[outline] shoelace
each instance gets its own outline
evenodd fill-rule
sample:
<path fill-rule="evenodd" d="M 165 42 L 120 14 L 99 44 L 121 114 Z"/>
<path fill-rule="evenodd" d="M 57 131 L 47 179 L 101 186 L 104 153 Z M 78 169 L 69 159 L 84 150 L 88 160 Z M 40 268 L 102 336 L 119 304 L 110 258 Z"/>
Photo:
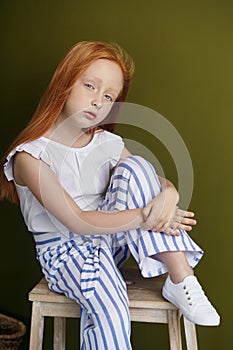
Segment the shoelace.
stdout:
<path fill-rule="evenodd" d="M 201 305 L 208 305 L 209 303 L 209 302 L 204 292 L 199 284 L 185 284 L 183 287 L 184 292 L 190 306 L 192 306 L 196 304 L 200 306 Z"/>

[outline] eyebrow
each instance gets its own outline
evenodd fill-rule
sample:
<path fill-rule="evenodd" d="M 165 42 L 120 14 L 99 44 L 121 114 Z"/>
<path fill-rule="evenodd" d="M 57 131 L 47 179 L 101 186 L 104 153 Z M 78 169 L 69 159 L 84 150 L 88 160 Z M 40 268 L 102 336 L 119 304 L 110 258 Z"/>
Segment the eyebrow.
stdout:
<path fill-rule="evenodd" d="M 84 78 L 89 80 L 91 81 L 95 80 L 101 83 L 102 83 L 102 79 L 98 78 L 99 77 L 91 76 L 92 77 L 88 76 L 85 72 L 83 75 Z M 108 90 L 113 92 L 117 94 L 115 95 L 119 95 L 122 90 L 122 88 L 119 92 L 113 88 L 109 88 Z"/>

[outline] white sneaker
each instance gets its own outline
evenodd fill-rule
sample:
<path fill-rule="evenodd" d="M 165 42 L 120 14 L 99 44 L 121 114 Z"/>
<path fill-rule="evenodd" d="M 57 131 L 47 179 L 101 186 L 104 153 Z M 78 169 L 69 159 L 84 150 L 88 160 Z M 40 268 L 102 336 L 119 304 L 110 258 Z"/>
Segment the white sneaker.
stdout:
<path fill-rule="evenodd" d="M 209 326 L 215 326 L 219 325 L 220 321 L 220 317 L 205 295 L 203 290 L 195 276 L 187 276 L 181 283 L 175 284 L 171 281 L 170 277 L 168 276 L 162 290 L 163 297 L 172 303 L 179 308 L 185 318 L 190 321 L 198 325 Z"/>

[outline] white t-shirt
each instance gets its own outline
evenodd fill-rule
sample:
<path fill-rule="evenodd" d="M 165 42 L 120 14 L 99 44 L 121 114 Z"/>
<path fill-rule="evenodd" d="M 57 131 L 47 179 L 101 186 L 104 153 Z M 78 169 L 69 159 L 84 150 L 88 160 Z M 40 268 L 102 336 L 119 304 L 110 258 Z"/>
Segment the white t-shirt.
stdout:
<path fill-rule="evenodd" d="M 41 159 L 53 170 L 61 184 L 82 210 L 96 210 L 102 198 L 104 192 L 109 181 L 111 169 L 117 164 L 124 147 L 123 140 L 118 136 L 107 131 L 101 131 L 95 133 L 89 144 L 81 148 L 72 148 L 43 137 L 17 147 L 8 155 L 7 160 L 4 166 L 4 171 L 8 181 L 14 180 L 13 171 L 13 157 L 16 152 L 24 151 L 30 154 L 37 159 Z M 62 243 L 74 237 L 74 235 L 42 206 L 31 192 L 26 186 L 21 186 L 15 183 L 16 188 L 19 198 L 21 211 L 28 229 L 33 233 L 36 242 L 37 248 Z"/>

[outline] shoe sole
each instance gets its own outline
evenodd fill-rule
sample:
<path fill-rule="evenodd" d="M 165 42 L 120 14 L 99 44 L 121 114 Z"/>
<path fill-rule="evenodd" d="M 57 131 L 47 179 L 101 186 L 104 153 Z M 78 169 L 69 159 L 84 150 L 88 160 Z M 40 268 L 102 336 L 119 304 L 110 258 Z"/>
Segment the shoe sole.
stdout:
<path fill-rule="evenodd" d="M 162 290 L 162 295 L 166 300 L 170 302 L 178 308 L 186 319 L 191 322 L 201 326 L 218 326 L 220 323 L 220 317 L 218 321 L 216 319 L 216 322 L 211 322 L 195 321 L 195 322 L 190 318 L 190 314 L 184 310 L 182 311 L 179 306 L 173 298 L 173 296 L 168 293 L 165 289 L 164 287 Z"/>

